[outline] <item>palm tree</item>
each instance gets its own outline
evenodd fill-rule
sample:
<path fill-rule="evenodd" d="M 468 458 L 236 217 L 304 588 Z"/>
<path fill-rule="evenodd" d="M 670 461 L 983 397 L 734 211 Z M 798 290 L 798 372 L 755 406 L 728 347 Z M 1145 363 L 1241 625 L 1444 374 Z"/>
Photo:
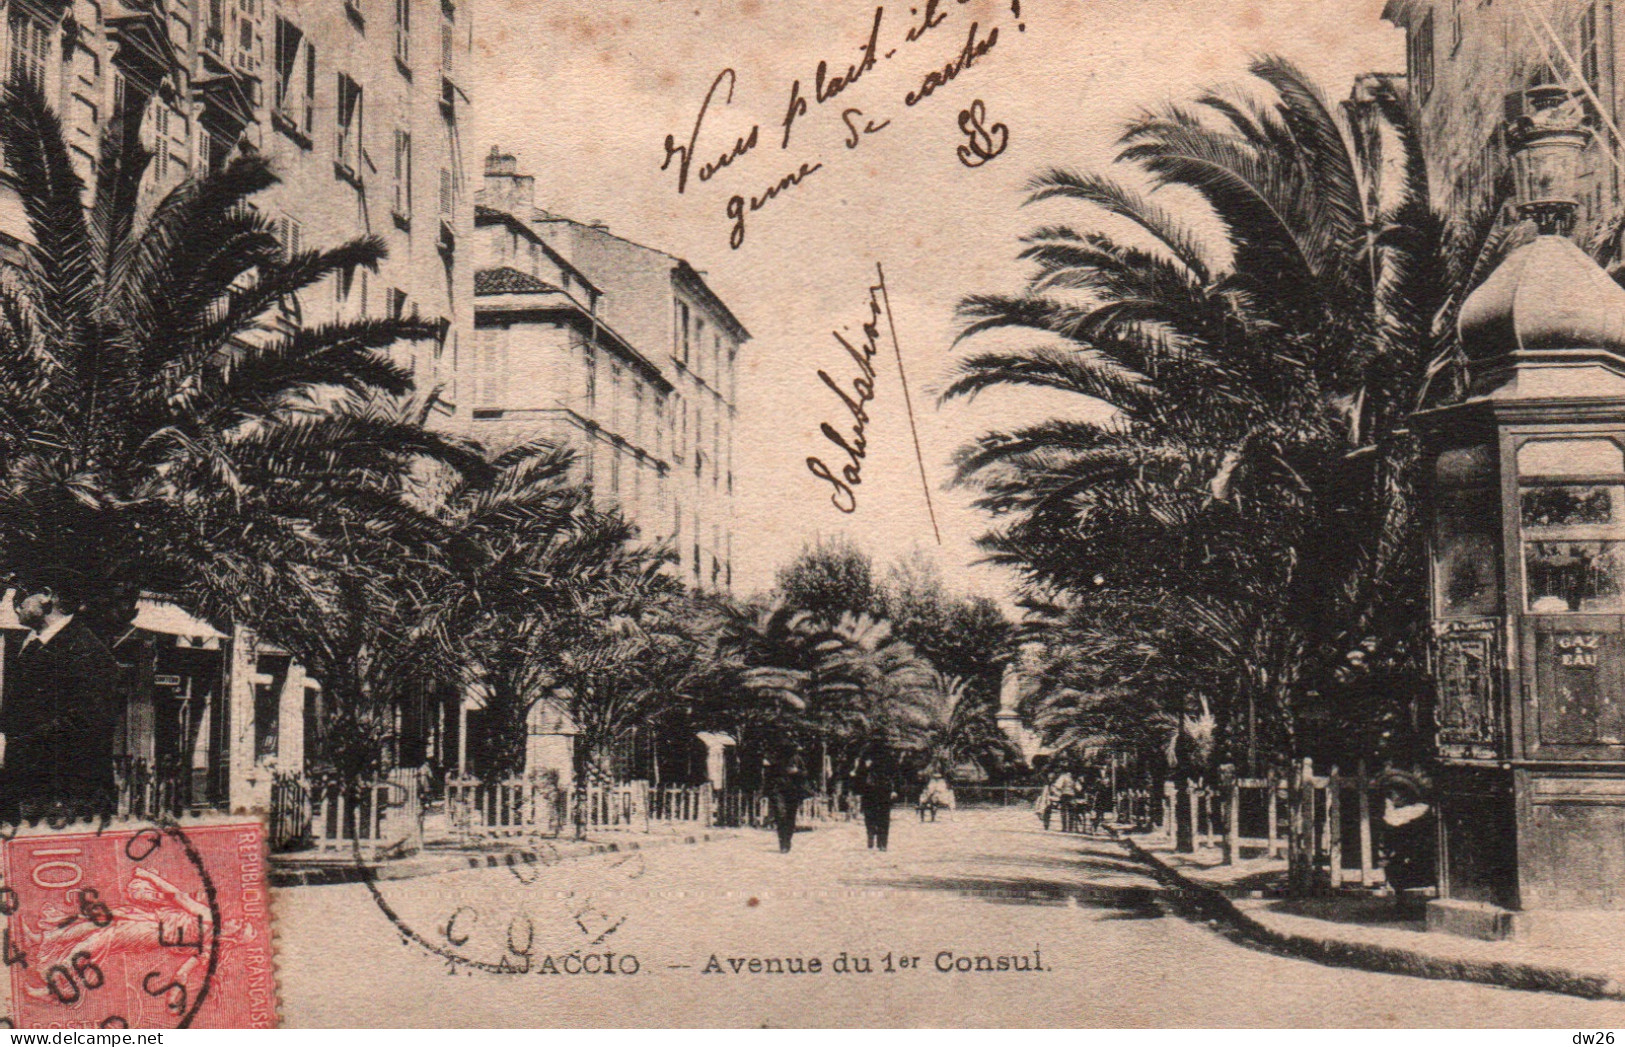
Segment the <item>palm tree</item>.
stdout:
<path fill-rule="evenodd" d="M 995 721 L 993 704 L 973 690 L 964 678 L 930 670 L 927 685 L 919 690 L 905 735 L 907 745 L 920 754 L 920 767 L 938 770 L 946 776 L 956 768 L 971 763 L 979 764 L 988 758 L 1009 753 L 1014 747 Z"/>
<path fill-rule="evenodd" d="M 605 588 L 591 595 L 582 609 L 583 630 L 557 656 L 559 687 L 579 732 L 577 740 L 587 778 L 609 780 L 616 749 L 639 729 L 655 728 L 687 707 L 697 680 L 705 671 L 707 621 L 688 594 L 661 567 L 661 560 L 650 557 L 640 568 L 629 568 Z"/>
<path fill-rule="evenodd" d="M 1494 225 L 1448 226 L 1428 206 L 1425 171 L 1403 101 L 1388 81 L 1376 79 L 1356 121 L 1332 108 L 1302 72 L 1278 57 L 1254 61 L 1255 91 L 1206 92 L 1191 106 L 1170 105 L 1131 122 L 1121 139 L 1120 170 L 1150 185 L 1148 193 L 1113 178 L 1053 169 L 1032 180 L 1030 201 L 1063 200 L 1086 205 L 1133 235 L 1049 225 L 1029 235 L 1022 253 L 1037 269 L 1024 295 L 966 298 L 961 340 L 1012 330 L 1035 338 L 1026 348 L 982 350 L 962 362 L 945 400 L 1017 384 L 1076 393 L 1084 411 L 1014 431 L 987 433 L 960 455 L 960 479 L 981 486 L 980 504 L 1007 521 L 983 543 L 1041 587 L 1148 602 L 1162 631 L 1157 657 L 1195 670 L 1185 688 L 1216 687 L 1215 715 L 1221 727 L 1245 718 L 1230 706 L 1248 701 L 1252 718 L 1270 718 L 1291 750 L 1317 743 L 1297 737 L 1309 706 L 1329 704 L 1338 657 L 1363 637 L 1403 634 L 1418 627 L 1423 583 L 1413 492 L 1416 452 L 1404 419 L 1431 397 L 1448 393 L 1454 309 L 1484 268 L 1475 264 Z M 1193 199 L 1224 235 L 1206 238 L 1162 202 Z M 1378 139 L 1398 150 L 1392 165 L 1372 157 Z"/>
<path fill-rule="evenodd" d="M 403 394 L 411 389 L 411 374 L 384 353 L 399 340 L 437 337 L 438 325 L 415 320 L 379 318 L 302 327 L 284 308 L 302 292 L 337 273 L 375 266 L 385 253 L 381 242 L 367 238 L 324 250 L 286 252 L 249 199 L 277 182 L 265 159 L 239 155 L 218 172 L 184 182 L 150 203 L 143 189 L 149 156 L 129 133 L 104 136 L 93 197 L 72 167 L 61 123 L 30 82 L 10 85 L 0 115 L 0 139 L 33 238 L 0 291 L 0 562 L 43 561 L 76 566 L 96 582 L 164 591 L 195 602 L 208 582 L 200 552 L 254 526 L 230 515 L 252 498 L 250 477 L 274 447 L 312 441 L 334 415 L 349 440 L 371 441 L 378 456 L 402 431 L 386 426 L 367 431 L 368 413 L 347 410 L 351 398 Z M 127 112 L 109 121 L 117 129 L 130 125 Z"/>
<path fill-rule="evenodd" d="M 318 751 L 310 755 L 352 785 L 391 768 L 397 708 L 420 687 L 457 678 L 463 653 L 438 641 L 444 597 L 454 589 L 466 548 L 425 503 L 421 478 L 432 469 L 478 473 L 486 462 L 481 452 L 423 428 L 424 406 L 390 398 L 347 400 L 309 416 L 286 418 L 231 446 L 234 484 L 222 485 L 209 476 L 186 478 L 180 503 L 195 526 L 173 532 L 192 568 L 194 604 L 209 617 L 241 623 L 291 654 L 321 683 L 326 712 L 320 719 Z"/>
<path fill-rule="evenodd" d="M 550 655 L 577 615 L 586 589 L 613 564 L 631 531 L 623 521 L 593 511 L 587 491 L 569 478 L 574 453 L 544 440 L 483 456 L 475 468 L 449 468 L 441 463 L 421 485 L 419 502 L 433 523 L 433 543 L 443 559 L 444 582 L 417 635 L 426 659 L 453 667 L 442 681 L 482 692 L 486 702 L 488 774 L 501 777 L 523 768 L 526 721 L 533 707 L 553 692 L 555 661 Z"/>
<path fill-rule="evenodd" d="M 739 726 L 767 737 L 792 740 L 802 748 L 818 748 L 837 766 L 849 764 L 859 750 L 877 738 L 899 743 L 919 718 L 919 707 L 930 685 L 930 667 L 908 644 L 894 638 L 890 623 L 866 614 L 844 613 L 831 625 L 814 613 L 776 599 L 730 610 L 718 645 L 725 663 L 733 668 L 738 690 L 747 699 L 735 707 Z"/>
<path fill-rule="evenodd" d="M 0 563 L 69 563 L 112 592 L 159 591 L 216 620 L 246 624 L 294 654 L 324 685 L 326 759 L 349 782 L 370 776 L 387 764 L 394 708 L 404 689 L 445 666 L 426 663 L 422 622 L 448 572 L 434 541 L 445 531 L 412 499 L 413 475 L 429 464 L 478 473 L 486 463 L 473 447 L 426 430 L 422 402 L 410 402 L 411 374 L 386 354 L 397 342 L 439 337 L 439 324 L 411 319 L 367 319 L 307 326 L 298 320 L 297 297 L 330 277 L 379 264 L 383 243 L 366 238 L 323 250 L 286 251 L 250 200 L 277 181 L 264 158 L 248 154 L 153 198 L 144 177 L 150 158 L 129 131 L 133 113 L 114 113 L 90 195 L 71 165 L 60 122 L 30 83 L 17 82 L 0 110 L 0 139 L 32 234 L 21 265 L 0 279 Z"/>

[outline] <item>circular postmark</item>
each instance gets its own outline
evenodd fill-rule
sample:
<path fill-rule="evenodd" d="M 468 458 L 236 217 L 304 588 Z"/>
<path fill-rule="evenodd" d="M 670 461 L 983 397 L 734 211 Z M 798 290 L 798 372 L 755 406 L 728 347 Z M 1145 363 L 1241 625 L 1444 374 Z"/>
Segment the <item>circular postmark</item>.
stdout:
<path fill-rule="evenodd" d="M 522 847 L 488 848 L 467 867 L 446 869 L 426 875 L 464 877 L 456 890 L 445 890 L 444 881 L 429 889 L 425 877 L 391 880 L 396 885 L 387 894 L 359 846 L 354 849 L 356 876 L 400 939 L 458 970 L 498 975 L 637 975 L 643 967 L 634 953 L 616 951 L 612 945 L 627 919 L 613 904 L 613 890 L 618 882 L 643 875 L 643 857 L 636 851 L 582 855 L 608 859 L 580 872 L 594 883 L 587 889 L 571 889 L 546 873 L 559 869 L 567 856 L 560 846 L 549 840 L 534 840 Z"/>

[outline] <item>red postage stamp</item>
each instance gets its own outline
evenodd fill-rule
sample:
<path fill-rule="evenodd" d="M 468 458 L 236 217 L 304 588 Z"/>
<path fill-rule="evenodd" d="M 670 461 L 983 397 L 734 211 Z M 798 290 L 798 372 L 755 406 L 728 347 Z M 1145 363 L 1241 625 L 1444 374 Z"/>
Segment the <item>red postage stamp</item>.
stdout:
<path fill-rule="evenodd" d="M 0 916 L 0 956 L 9 975 L 9 1019 L 15 1028 L 273 1028 L 277 1011 L 263 826 L 252 820 L 189 824 L 122 824 L 115 827 L 55 830 L 25 828 L 0 844 Z"/>

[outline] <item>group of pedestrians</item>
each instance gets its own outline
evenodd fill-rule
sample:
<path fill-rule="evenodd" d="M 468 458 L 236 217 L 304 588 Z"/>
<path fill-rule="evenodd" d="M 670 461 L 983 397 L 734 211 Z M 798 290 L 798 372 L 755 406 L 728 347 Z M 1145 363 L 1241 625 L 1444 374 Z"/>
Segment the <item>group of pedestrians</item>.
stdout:
<path fill-rule="evenodd" d="M 900 795 L 903 775 L 897 749 L 887 744 L 876 744 L 866 748 L 852 772 L 853 793 L 857 796 L 865 826 L 868 849 L 883 851 L 888 850 L 892 811 Z M 792 749 L 763 758 L 763 779 L 769 799 L 770 816 L 776 831 L 780 853 L 789 852 L 793 842 L 799 808 L 810 792 L 810 779 L 804 759 L 799 750 Z"/>
<path fill-rule="evenodd" d="M 1082 782 L 1070 769 L 1063 769 L 1046 783 L 1035 802 L 1035 811 L 1047 832 L 1058 814 L 1061 831 L 1068 832 L 1086 831 L 1098 834 L 1102 830 L 1107 816 L 1114 808 L 1115 799 L 1109 782 L 1102 778 Z"/>

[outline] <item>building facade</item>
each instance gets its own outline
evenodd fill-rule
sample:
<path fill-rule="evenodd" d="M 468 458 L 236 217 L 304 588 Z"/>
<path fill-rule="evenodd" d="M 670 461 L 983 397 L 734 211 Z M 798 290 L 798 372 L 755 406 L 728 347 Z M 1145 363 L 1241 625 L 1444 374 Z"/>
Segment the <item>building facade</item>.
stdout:
<path fill-rule="evenodd" d="M 515 159 L 492 149 L 476 217 L 480 254 L 476 311 L 476 347 L 465 380 L 476 392 L 464 403 L 473 435 L 498 434 L 497 443 L 560 434 L 574 442 L 598 498 L 621 506 L 648 540 L 670 543 L 683 578 L 697 589 L 731 590 L 734 543 L 734 451 L 738 353 L 750 334 L 694 268 L 682 258 L 616 236 L 607 226 L 559 216 L 536 207 L 533 178 L 519 173 Z"/>
<path fill-rule="evenodd" d="M 464 400 L 469 433 L 489 447 L 503 449 L 539 438 L 568 445 L 577 451 L 579 472 L 603 502 L 619 506 L 646 542 L 668 542 L 673 536 L 672 416 L 676 388 L 659 365 L 620 333 L 604 317 L 605 292 L 550 244 L 534 223 L 533 179 L 517 174 L 515 158 L 498 154 L 487 159 L 486 187 L 479 195 L 474 221 L 475 300 L 476 325 Z"/>
<path fill-rule="evenodd" d="M 149 202 L 190 176 L 218 169 L 240 150 L 266 154 L 282 182 L 254 199 L 290 251 L 327 248 L 364 235 L 383 239 L 389 254 L 376 273 L 358 270 L 331 278 L 293 305 L 297 321 L 313 324 L 339 319 L 413 315 L 442 321 L 440 340 L 401 348 L 423 391 L 438 393 L 443 420 L 455 415 L 459 361 L 472 333 L 472 268 L 467 259 L 470 209 L 460 142 L 469 107 L 463 84 L 472 38 L 469 0 L 1 0 L 0 69 L 33 81 L 61 115 L 81 177 L 93 183 L 100 139 L 116 110 L 129 115 L 118 133 L 137 134 L 153 155 L 144 190 Z M 265 806 L 276 770 L 303 770 L 306 744 L 315 741 L 323 721 L 320 687 L 286 657 L 239 630 L 229 638 L 157 601 L 148 600 L 123 651 L 135 674 L 122 747 L 129 765 L 183 786 L 189 806 Z M 19 201 L 0 170 L 0 255 L 29 237 Z"/>
<path fill-rule="evenodd" d="M 1406 31 L 1406 74 L 1411 102 L 1417 114 L 1436 204 L 1451 216 L 1465 216 L 1510 193 L 1508 154 L 1501 127 L 1521 114 L 1524 90 L 1549 84 L 1567 87 L 1583 100 L 1597 131 L 1582 163 L 1577 237 L 1583 244 L 1618 218 L 1624 185 L 1618 160 L 1621 92 L 1617 74 L 1625 53 L 1612 0 L 1564 0 L 1536 3 L 1525 0 L 1389 0 L 1383 17 Z"/>

